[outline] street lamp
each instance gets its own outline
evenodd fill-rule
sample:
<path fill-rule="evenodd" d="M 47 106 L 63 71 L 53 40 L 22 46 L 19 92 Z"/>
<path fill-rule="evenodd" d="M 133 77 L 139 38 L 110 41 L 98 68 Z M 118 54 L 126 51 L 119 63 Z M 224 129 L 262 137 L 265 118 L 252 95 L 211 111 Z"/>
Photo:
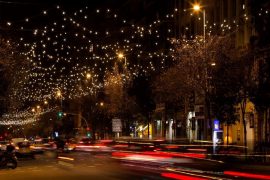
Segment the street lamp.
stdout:
<path fill-rule="evenodd" d="M 206 33 L 206 13 L 204 8 L 199 4 L 194 4 L 193 7 L 193 11 L 196 12 L 202 12 L 203 14 L 203 40 L 204 50 L 203 54 L 204 56 L 203 58 L 206 64 L 206 47 L 205 48 L 206 42 L 205 43 Z M 210 106 L 207 107 L 207 104 L 211 104 L 210 101 L 208 93 L 209 93 L 208 77 L 208 66 L 206 65 L 205 67 L 206 79 L 205 84 L 206 82 L 206 87 L 205 102 L 207 110 L 208 116 L 208 123 L 211 122 L 210 113 Z M 207 133 L 207 127 L 205 125 L 204 129 L 206 135 Z M 211 66 L 215 66 L 217 64 L 213 63 L 212 62 Z"/>
<path fill-rule="evenodd" d="M 194 4 L 193 7 L 194 11 L 199 11 L 201 8 L 199 4 Z"/>
<path fill-rule="evenodd" d="M 126 68 L 126 58 L 123 53 L 118 53 L 118 57 L 121 61 L 124 57 L 124 65 Z"/>
<path fill-rule="evenodd" d="M 194 4 L 193 6 L 193 10 L 196 12 L 202 11 L 203 13 L 203 39 L 205 43 L 205 35 L 206 29 L 205 31 L 206 19 L 205 21 L 206 17 L 205 19 L 206 14 L 205 16 L 206 12 L 205 14 L 205 9 L 201 9 L 203 8 L 198 4 Z"/>
<path fill-rule="evenodd" d="M 61 91 L 59 91 L 61 90 L 57 91 L 57 96 L 60 97 L 61 97 Z"/>
<path fill-rule="evenodd" d="M 119 53 L 118 56 L 119 59 L 122 59 L 124 57 L 123 53 Z"/>
<path fill-rule="evenodd" d="M 104 102 L 100 102 L 100 106 L 103 107 L 104 106 Z"/>
<path fill-rule="evenodd" d="M 58 90 L 57 93 L 57 97 L 59 97 L 61 102 L 61 110 L 62 108 L 62 94 L 60 90 Z"/>
<path fill-rule="evenodd" d="M 86 74 L 86 78 L 87 80 L 91 79 L 91 82 L 93 86 L 93 78 L 91 74 L 92 73 L 88 73 Z"/>
<path fill-rule="evenodd" d="M 91 78 L 91 74 L 89 73 L 87 73 L 86 76 L 87 79 L 90 79 Z"/>

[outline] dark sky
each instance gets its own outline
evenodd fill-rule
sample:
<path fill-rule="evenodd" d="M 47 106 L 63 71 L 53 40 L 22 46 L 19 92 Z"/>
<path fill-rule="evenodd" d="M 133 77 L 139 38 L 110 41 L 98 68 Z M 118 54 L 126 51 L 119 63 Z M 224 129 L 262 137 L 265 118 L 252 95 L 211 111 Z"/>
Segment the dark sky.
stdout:
<path fill-rule="evenodd" d="M 91 20 L 87 22 L 86 26 L 96 25 L 94 29 L 102 30 L 103 24 L 102 23 L 96 14 L 91 17 L 91 13 L 96 11 L 96 9 L 100 9 L 104 10 L 109 9 L 116 12 L 119 16 L 124 18 L 129 21 L 133 21 L 134 24 L 143 25 L 147 25 L 158 17 L 170 12 L 173 7 L 171 5 L 176 0 L 68 0 L 27 0 L 23 1 L 17 0 L 18 1 L 12 0 L 7 1 L 5 0 L 0 0 L 0 30 L 1 35 L 5 35 L 19 41 L 19 37 L 24 37 L 25 42 L 29 42 L 34 41 L 33 32 L 36 29 L 41 29 L 49 24 L 51 25 L 55 21 L 63 19 L 61 14 L 57 13 L 56 7 L 59 5 L 61 9 L 67 12 L 67 14 L 78 11 L 82 8 L 88 7 L 88 15 Z M 137 99 L 142 99 L 141 104 L 145 101 L 147 96 L 149 98 L 150 92 L 145 93 L 149 85 L 147 81 L 141 83 L 140 78 L 135 82 L 142 85 L 137 85 L 133 90 L 138 94 L 139 98 Z M 44 10 L 48 11 L 48 16 L 47 14 L 46 19 L 42 13 Z M 11 22 L 12 26 L 7 28 L 7 22 Z M 29 23 L 24 22 L 26 18 L 30 18 Z M 145 40 L 148 44 L 153 41 Z M 20 30 L 20 27 L 24 27 L 24 30 Z M 150 47 L 154 50 L 153 46 L 145 45 Z M 148 49 L 143 49 L 147 52 Z M 109 23 L 105 25 L 109 26 Z M 102 41 L 99 38 L 98 41 Z M 73 43 L 78 43 L 74 41 Z"/>
<path fill-rule="evenodd" d="M 141 18 L 145 16 L 148 17 L 155 15 L 158 12 L 164 12 L 170 5 L 175 0 L 67 0 L 26 0 L 22 1 L 18 0 L 17 1 L 11 0 L 0 0 L 0 19 L 3 20 L 9 19 L 14 20 L 14 19 L 19 20 L 25 16 L 29 16 L 38 15 L 42 9 L 47 9 L 52 8 L 58 5 L 67 9 L 74 9 L 82 7 L 88 5 L 89 9 L 94 8 L 92 9 L 99 8 L 110 8 L 117 9 L 124 14 L 133 18 Z"/>

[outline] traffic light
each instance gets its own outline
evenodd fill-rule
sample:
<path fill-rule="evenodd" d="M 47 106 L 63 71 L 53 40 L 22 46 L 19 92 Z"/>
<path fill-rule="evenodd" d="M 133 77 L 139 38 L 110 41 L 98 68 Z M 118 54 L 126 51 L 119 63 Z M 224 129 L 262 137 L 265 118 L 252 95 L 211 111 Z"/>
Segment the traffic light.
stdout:
<path fill-rule="evenodd" d="M 63 112 L 59 111 L 57 114 L 58 118 L 62 118 L 63 116 Z"/>
<path fill-rule="evenodd" d="M 90 138 L 91 137 L 91 133 L 89 132 L 87 132 L 87 137 Z"/>

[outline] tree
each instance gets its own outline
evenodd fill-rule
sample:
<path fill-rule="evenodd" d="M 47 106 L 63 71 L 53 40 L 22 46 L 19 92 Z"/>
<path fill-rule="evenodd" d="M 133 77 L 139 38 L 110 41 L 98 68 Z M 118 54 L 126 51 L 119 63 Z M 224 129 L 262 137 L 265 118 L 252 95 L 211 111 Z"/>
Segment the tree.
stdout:
<path fill-rule="evenodd" d="M 237 94 L 237 98 L 238 102 L 240 105 L 241 115 L 243 124 L 244 132 L 244 138 L 245 154 L 247 154 L 247 131 L 245 115 L 246 113 L 246 107 L 247 103 L 251 96 L 251 91 L 253 82 L 251 76 L 251 71 L 253 59 L 251 55 L 247 53 L 241 56 L 239 67 L 240 72 L 238 81 L 239 83 L 239 90 Z"/>
<path fill-rule="evenodd" d="M 236 79 L 229 70 L 230 65 L 228 66 L 224 65 L 224 62 L 217 67 L 216 68 L 216 75 L 214 81 L 213 79 L 213 83 L 215 83 L 214 87 L 214 91 L 211 97 L 212 100 L 213 116 L 217 118 L 220 122 L 221 123 L 225 123 L 227 127 L 227 144 L 228 146 L 228 141 L 229 133 L 228 129 L 230 125 L 234 124 L 237 119 L 236 120 L 235 111 L 236 97 L 237 89 L 235 85 L 234 87 L 235 79 Z"/>
<path fill-rule="evenodd" d="M 270 71 L 269 54 L 268 50 L 262 49 L 257 51 L 255 54 L 253 70 L 253 79 L 254 83 L 252 87 L 251 101 L 254 103 L 258 112 L 259 118 L 258 126 L 259 130 L 259 139 L 261 138 L 265 140 L 267 140 L 268 128 L 267 128 L 269 121 L 269 117 L 270 97 Z M 260 129 L 262 128 L 261 124 L 264 124 L 265 129 Z M 262 122 L 259 120 L 263 120 Z M 263 135 L 264 133 L 264 137 L 262 137 Z"/>
<path fill-rule="evenodd" d="M 131 123 L 133 123 L 129 120 L 132 119 L 132 115 L 138 112 L 138 107 L 135 101 L 135 98 L 130 96 L 128 93 L 128 90 L 130 86 L 130 77 L 129 72 L 124 69 L 123 73 L 120 72 L 119 67 L 117 64 L 115 64 L 113 72 L 111 72 L 106 75 L 104 84 L 105 94 L 108 99 L 108 107 L 107 109 L 109 114 L 113 117 L 120 117 L 122 120 L 123 125 L 124 123 L 124 130 L 126 135 L 129 135 L 130 128 L 129 128 Z"/>
<path fill-rule="evenodd" d="M 173 40 L 175 47 L 175 54 L 173 55 L 175 58 L 176 64 L 163 73 L 154 84 L 156 94 L 161 102 L 172 102 L 181 101 L 186 103 L 190 96 L 194 94 L 198 97 L 204 97 L 204 102 L 206 109 L 206 113 L 208 121 L 210 124 L 212 116 L 220 117 L 222 121 L 235 121 L 234 117 L 227 115 L 234 114 L 235 94 L 237 92 L 236 77 L 238 78 L 238 75 L 235 70 L 237 66 L 236 57 L 236 50 L 231 37 L 227 36 L 213 36 L 208 38 L 204 44 L 200 39 L 188 40 Z M 224 104 L 224 99 L 228 102 Z"/>
<path fill-rule="evenodd" d="M 269 34 L 270 26 L 270 20 L 267 9 L 270 7 L 269 1 L 265 0 L 258 2 L 251 0 L 252 9 L 252 13 L 254 21 L 254 25 L 256 30 L 256 36 L 251 37 L 251 50 L 253 54 L 254 59 L 253 63 L 252 76 L 253 81 L 254 81 L 252 94 L 251 95 L 252 99 L 251 99 L 254 103 L 259 116 L 259 120 L 263 120 L 258 122 L 258 135 L 260 140 L 267 140 L 268 132 L 269 119 L 270 95 L 269 91 L 270 89 L 270 65 L 269 60 L 270 54 L 269 56 L 270 48 L 269 50 L 270 42 L 270 38 Z M 264 123 L 264 131 L 262 128 Z"/>
<path fill-rule="evenodd" d="M 19 82 L 21 82 L 25 81 L 26 74 L 29 69 L 29 65 L 30 61 L 28 60 L 19 53 L 18 50 L 13 42 L 5 38 L 1 37 L 0 38 L 0 77 L 2 84 L 1 82 L 0 98 L 3 103 L 1 103 L 1 104 L 5 110 L 2 111 L 6 111 L 10 110 L 13 111 L 19 108 L 21 108 L 21 104 L 20 103 L 14 94 L 16 94 L 18 89 L 22 88 L 21 87 Z"/>

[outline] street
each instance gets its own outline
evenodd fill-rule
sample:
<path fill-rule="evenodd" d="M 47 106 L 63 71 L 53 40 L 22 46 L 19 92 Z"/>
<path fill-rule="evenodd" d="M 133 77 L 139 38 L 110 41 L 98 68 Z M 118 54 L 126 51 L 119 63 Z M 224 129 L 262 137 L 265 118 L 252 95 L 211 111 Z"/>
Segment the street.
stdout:
<path fill-rule="evenodd" d="M 141 174 L 134 172 L 125 170 L 115 162 L 110 159 L 107 154 L 92 155 L 88 153 L 76 153 L 72 154 L 66 154 L 70 159 L 64 157 L 61 159 L 62 155 L 58 159 L 50 158 L 46 155 L 41 155 L 37 156 L 35 160 L 29 159 L 20 159 L 18 165 L 17 169 L 13 170 L 7 169 L 1 169 L 0 174 L 1 178 L 8 180 L 9 179 L 45 179 L 146 179 L 144 178 L 151 179 L 151 173 L 145 173 Z M 154 175 L 155 179 L 157 179 Z"/>
<path fill-rule="evenodd" d="M 250 170 L 243 168 L 242 170 L 243 174 L 241 174 L 237 177 L 232 173 L 239 173 L 232 171 L 234 167 L 232 164 L 229 172 L 228 170 L 226 176 L 220 167 L 214 167 L 212 163 L 208 161 L 187 161 L 181 165 L 169 166 L 171 165 L 158 162 L 145 161 L 123 160 L 118 160 L 111 157 L 110 153 L 96 153 L 82 152 L 60 153 L 56 159 L 53 151 L 40 155 L 36 155 L 36 159 L 19 159 L 18 166 L 15 170 L 7 169 L 0 169 L 0 175 L 1 179 L 10 180 L 17 179 L 15 180 L 26 179 L 30 180 L 39 179 L 106 179 L 183 179 L 257 179 L 269 179 L 269 176 L 247 174 Z M 268 172 L 266 168 L 264 172 Z"/>

